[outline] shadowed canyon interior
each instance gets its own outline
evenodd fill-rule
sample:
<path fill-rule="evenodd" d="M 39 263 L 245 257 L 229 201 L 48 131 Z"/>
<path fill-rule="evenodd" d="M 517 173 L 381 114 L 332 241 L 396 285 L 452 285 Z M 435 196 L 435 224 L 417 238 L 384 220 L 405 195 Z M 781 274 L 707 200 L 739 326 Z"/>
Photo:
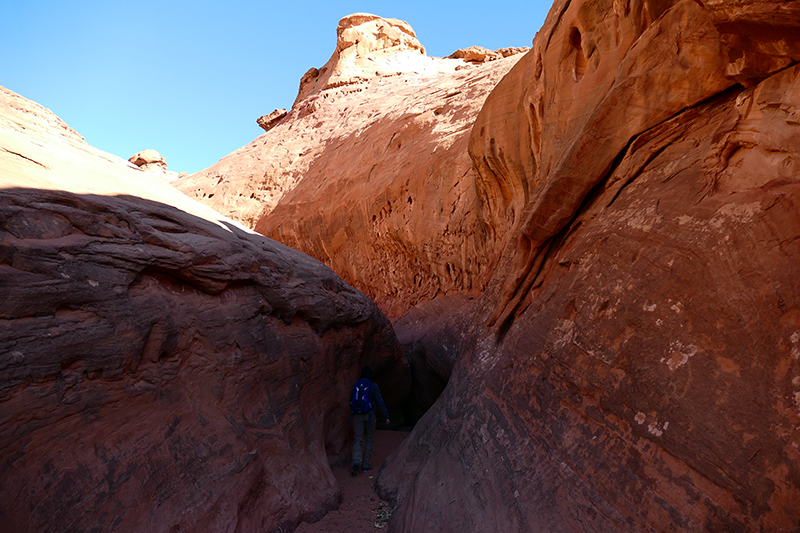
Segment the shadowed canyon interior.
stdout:
<path fill-rule="evenodd" d="M 204 171 L 172 181 L 93 148 L 48 110 L 9 91 L 0 92 L 0 472 L 0 525 L 11 531 L 290 531 L 337 508 L 340 492 L 330 466 L 348 463 L 348 390 L 363 363 L 373 366 L 394 420 L 415 427 L 376 475 L 376 492 L 393 507 L 389 531 L 539 531 L 546 532 L 797 531 L 800 520 L 800 2 L 732 0 L 557 0 L 529 50 L 468 48 L 445 58 L 429 57 L 408 23 L 363 13 L 340 20 L 335 51 L 327 63 L 304 74 L 294 106 L 259 118 L 264 134 Z"/>

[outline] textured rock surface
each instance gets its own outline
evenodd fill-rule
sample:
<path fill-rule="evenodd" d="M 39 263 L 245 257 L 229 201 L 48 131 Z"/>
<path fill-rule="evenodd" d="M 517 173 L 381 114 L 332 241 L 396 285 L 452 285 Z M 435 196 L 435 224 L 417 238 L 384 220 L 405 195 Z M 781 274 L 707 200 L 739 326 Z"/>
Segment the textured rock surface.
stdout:
<path fill-rule="evenodd" d="M 390 316 L 399 316 L 417 303 L 455 292 L 478 294 L 483 290 L 499 255 L 499 238 L 508 228 L 492 226 L 481 219 L 475 172 L 466 150 L 470 128 L 487 94 L 518 59 L 519 55 L 473 67 L 460 60 L 426 57 L 407 24 L 359 14 L 341 20 L 338 46 L 326 68 L 340 77 L 312 90 L 301 89 L 302 98 L 282 121 L 266 134 L 202 172 L 179 181 L 177 188 L 268 236 L 320 259 L 355 287 L 369 296 Z M 364 51 L 350 50 L 355 39 L 344 37 L 357 30 L 360 43 L 384 42 L 376 37 L 364 37 L 383 25 L 383 32 L 395 36 L 383 48 L 371 43 Z M 372 65 L 372 75 L 353 66 L 359 60 Z M 338 85 L 346 77 L 350 83 Z"/>
<path fill-rule="evenodd" d="M 467 48 L 457 50 L 447 58 L 460 59 L 472 63 L 481 63 L 489 61 L 493 61 L 502 58 L 524 53 L 531 49 L 527 47 L 512 47 L 502 48 L 494 51 L 478 46 L 472 46 Z"/>
<path fill-rule="evenodd" d="M 408 391 L 408 372 L 389 322 L 366 297 L 345 284 L 325 266 L 307 256 L 248 231 L 179 193 L 164 182 L 88 145 L 47 110 L 3 89 L 0 93 L 0 385 L 0 522 L 4 531 L 79 531 L 122 529 L 126 531 L 266 531 L 292 528 L 302 519 L 313 520 L 338 505 L 339 491 L 328 463 L 347 457 L 348 390 L 361 364 L 374 365 L 388 402 L 398 404 Z"/>
<path fill-rule="evenodd" d="M 506 47 L 496 50 L 497 54 L 498 53 L 503 57 L 508 57 L 519 54 L 525 53 L 529 51 L 531 47 Z"/>
<path fill-rule="evenodd" d="M 467 48 L 458 50 L 449 56 L 449 58 L 457 59 L 461 59 L 465 61 L 479 63 L 487 61 L 493 61 L 504 56 L 498 52 L 497 52 L 478 46 L 472 46 Z"/>
<path fill-rule="evenodd" d="M 143 170 L 154 170 L 165 171 L 167 168 L 167 164 L 163 156 L 155 150 L 151 149 L 147 149 L 137 153 L 130 157 L 128 161 Z"/>
<path fill-rule="evenodd" d="M 131 156 L 128 161 L 141 170 L 155 174 L 168 181 L 174 180 L 180 177 L 186 176 L 185 172 L 180 173 L 167 170 L 168 166 L 164 157 L 158 151 L 151 149 L 146 149 Z"/>
<path fill-rule="evenodd" d="M 337 28 L 337 47 L 329 60 L 321 69 L 311 68 L 302 79 L 297 97 L 294 105 L 314 94 L 329 88 L 356 83 L 377 76 L 407 72 L 415 72 L 419 69 L 431 69 L 431 63 L 410 25 L 406 22 L 395 19 L 385 19 L 371 14 L 357 13 L 342 18 Z"/>
<path fill-rule="evenodd" d="M 277 109 L 269 114 L 258 118 L 256 123 L 263 129 L 267 132 L 278 124 L 287 114 L 287 109 Z"/>
<path fill-rule="evenodd" d="M 506 80 L 506 90 L 497 92 L 476 123 L 470 149 L 491 200 L 489 212 L 515 226 L 506 258 L 513 261 L 501 293 L 495 319 L 510 314 L 530 281 L 521 279 L 532 271 L 550 239 L 570 220 L 591 189 L 604 178 L 623 149 L 638 135 L 688 108 L 742 81 L 742 72 L 752 72 L 751 83 L 799 58 L 797 23 L 786 27 L 789 7 L 779 2 L 744 2 L 735 13 L 717 12 L 718 1 L 709 9 L 690 1 L 629 3 L 622 14 L 603 3 L 586 1 L 579 4 L 555 4 L 553 14 L 565 9 L 561 25 L 543 28 L 548 35 Z M 781 53 L 756 65 L 747 62 L 752 50 L 774 49 Z M 501 124 L 511 115 L 514 124 Z"/>
<path fill-rule="evenodd" d="M 800 528 L 800 351 L 800 119 L 800 4 L 795 2 L 595 1 L 557 1 L 529 52 L 490 95 L 472 131 L 470 149 L 486 199 L 483 216 L 495 226 L 512 225 L 496 275 L 457 341 L 461 352 L 446 390 L 380 475 L 381 493 L 399 500 L 393 525 L 396 531 L 794 531 Z"/>

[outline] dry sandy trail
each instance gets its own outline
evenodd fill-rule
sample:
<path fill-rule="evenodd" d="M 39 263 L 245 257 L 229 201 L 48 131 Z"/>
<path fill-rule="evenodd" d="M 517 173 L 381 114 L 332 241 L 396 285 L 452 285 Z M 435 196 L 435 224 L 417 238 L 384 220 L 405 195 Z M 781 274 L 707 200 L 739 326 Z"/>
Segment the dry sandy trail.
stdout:
<path fill-rule="evenodd" d="M 299 533 L 360 533 L 380 531 L 384 530 L 375 527 L 375 519 L 380 500 L 373 490 L 374 483 L 381 466 L 390 453 L 407 437 L 408 433 L 401 431 L 377 430 L 376 435 L 375 446 L 373 452 L 373 461 L 374 469 L 369 472 L 359 474 L 356 478 L 351 477 L 349 467 L 333 467 L 333 473 L 342 491 L 342 500 L 338 509 L 331 512 L 318 522 L 311 524 L 301 523 L 295 530 Z"/>

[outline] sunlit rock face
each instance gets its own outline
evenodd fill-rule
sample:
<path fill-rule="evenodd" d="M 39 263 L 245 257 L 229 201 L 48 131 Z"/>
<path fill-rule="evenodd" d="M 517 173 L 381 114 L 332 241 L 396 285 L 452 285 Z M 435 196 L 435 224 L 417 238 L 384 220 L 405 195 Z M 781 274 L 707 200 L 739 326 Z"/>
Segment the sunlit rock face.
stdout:
<path fill-rule="evenodd" d="M 142 169 L 143 170 L 150 170 L 158 172 L 166 171 L 168 165 L 167 164 L 163 156 L 155 150 L 151 149 L 146 149 L 135 154 L 129 158 L 129 162 Z"/>
<path fill-rule="evenodd" d="M 532 47 L 489 96 L 471 132 L 470 151 L 485 200 L 483 217 L 495 226 L 509 225 L 498 270 L 461 334 L 452 336 L 461 351 L 444 393 L 380 474 L 379 492 L 399 502 L 392 524 L 396 531 L 791 531 L 800 528 L 800 172 L 800 4 L 787 2 L 599 1 L 557 1 Z"/>
<path fill-rule="evenodd" d="M 343 18 L 339 25 L 337 47 L 327 64 L 304 77 L 295 107 L 265 134 L 206 170 L 177 182 L 179 189 L 262 233 L 323 261 L 352 285 L 369 296 L 393 319 L 420 303 L 448 294 L 480 295 L 489 279 L 500 252 L 500 238 L 509 228 L 494 226 L 482 218 L 481 200 L 476 189 L 476 175 L 467 151 L 469 132 L 487 94 L 522 55 L 505 50 L 507 57 L 477 66 L 463 60 L 427 57 L 407 22 L 360 14 Z"/>
<path fill-rule="evenodd" d="M 316 260 L 252 232 L 174 190 L 161 178 L 93 148 L 47 110 L 4 89 L 0 93 L 0 421 L 0 522 L 4 531 L 291 531 L 301 519 L 313 520 L 338 505 L 340 491 L 328 464 L 348 457 L 348 391 L 362 364 L 372 364 L 390 406 L 398 406 L 408 393 L 409 370 L 389 323 L 375 305 Z"/>
<path fill-rule="evenodd" d="M 327 63 L 319 69 L 311 68 L 302 79 L 295 105 L 315 93 L 338 86 L 354 84 L 377 76 L 394 75 L 405 72 L 416 73 L 427 70 L 433 72 L 438 70 L 431 58 L 425 57 L 425 49 L 418 40 L 414 31 L 407 22 L 395 19 L 387 19 L 365 13 L 357 13 L 342 18 L 338 24 L 336 49 Z"/>

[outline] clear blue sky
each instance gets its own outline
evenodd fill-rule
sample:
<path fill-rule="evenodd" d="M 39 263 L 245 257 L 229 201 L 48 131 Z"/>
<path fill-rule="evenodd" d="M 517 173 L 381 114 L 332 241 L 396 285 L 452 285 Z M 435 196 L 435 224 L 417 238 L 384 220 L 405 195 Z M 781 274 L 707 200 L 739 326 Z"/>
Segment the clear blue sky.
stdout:
<path fill-rule="evenodd" d="M 467 46 L 478 45 L 493 49 L 509 46 L 530 46 L 552 2 L 526 2 L 502 3 L 462 1 L 261 1 L 241 0 L 215 1 L 154 1 L 120 2 L 89 0 L 0 0 L 0 84 L 51 109 L 95 146 L 126 159 L 141 149 L 154 148 L 165 156 L 170 170 L 196 172 L 261 135 L 255 119 L 277 108 L 290 107 L 296 95 L 300 78 L 309 68 L 322 66 L 334 50 L 338 19 L 353 12 L 366 12 L 389 18 L 399 18 L 410 23 L 429 55 L 442 57 Z"/>

